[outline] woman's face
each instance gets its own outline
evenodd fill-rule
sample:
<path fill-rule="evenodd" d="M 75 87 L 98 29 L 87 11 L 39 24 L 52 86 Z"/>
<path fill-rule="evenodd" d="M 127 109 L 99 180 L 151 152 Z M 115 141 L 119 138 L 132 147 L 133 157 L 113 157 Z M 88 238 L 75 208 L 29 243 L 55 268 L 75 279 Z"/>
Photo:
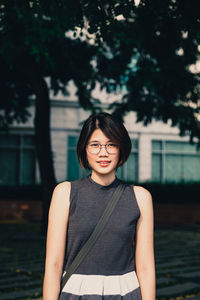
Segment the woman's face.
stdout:
<path fill-rule="evenodd" d="M 86 153 L 89 165 L 91 166 L 93 174 L 94 172 L 100 175 L 109 175 L 114 174 L 119 160 L 119 155 L 120 151 L 118 147 L 113 146 L 114 142 L 107 138 L 101 129 L 95 129 L 92 134 L 88 141 L 89 146 L 86 146 Z M 105 146 L 101 147 L 101 148 L 98 154 L 92 153 L 94 150 L 91 149 L 92 145 L 94 146 L 98 144 L 110 144 L 111 150 L 107 150 L 112 153 L 111 154 L 107 152 Z"/>

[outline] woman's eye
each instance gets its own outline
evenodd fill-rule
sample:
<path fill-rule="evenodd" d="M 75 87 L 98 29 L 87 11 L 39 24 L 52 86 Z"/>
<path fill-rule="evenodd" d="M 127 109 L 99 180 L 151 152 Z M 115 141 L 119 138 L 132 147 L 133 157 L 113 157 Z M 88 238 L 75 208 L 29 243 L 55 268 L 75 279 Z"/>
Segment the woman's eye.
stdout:
<path fill-rule="evenodd" d="M 97 143 L 93 143 L 89 145 L 94 148 L 100 147 L 99 146 L 99 144 Z"/>
<path fill-rule="evenodd" d="M 108 144 L 108 147 L 112 148 L 118 146 L 115 144 L 112 143 Z"/>

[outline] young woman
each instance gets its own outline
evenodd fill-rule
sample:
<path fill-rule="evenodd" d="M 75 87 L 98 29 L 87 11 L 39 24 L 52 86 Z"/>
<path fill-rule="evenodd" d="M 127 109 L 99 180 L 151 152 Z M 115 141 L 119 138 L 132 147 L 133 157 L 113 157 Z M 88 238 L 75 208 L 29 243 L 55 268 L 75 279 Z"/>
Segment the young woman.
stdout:
<path fill-rule="evenodd" d="M 107 113 L 92 114 L 84 123 L 77 146 L 77 153 L 80 164 L 84 169 L 91 169 L 91 174 L 83 178 L 70 182 L 63 182 L 57 185 L 53 193 L 49 213 L 46 252 L 45 270 L 43 286 L 43 300 L 101 300 L 117 300 L 121 299 L 128 300 L 155 300 L 155 272 L 153 238 L 153 212 L 151 195 L 147 190 L 139 186 L 127 185 L 108 222 L 96 243 L 61 290 L 60 283 L 64 270 L 68 268 L 77 254 L 89 237 L 104 211 L 107 204 L 120 181 L 116 176 L 116 169 L 124 164 L 131 152 L 131 140 L 123 124 L 113 116 Z M 133 249 L 135 244 L 135 257 Z"/>

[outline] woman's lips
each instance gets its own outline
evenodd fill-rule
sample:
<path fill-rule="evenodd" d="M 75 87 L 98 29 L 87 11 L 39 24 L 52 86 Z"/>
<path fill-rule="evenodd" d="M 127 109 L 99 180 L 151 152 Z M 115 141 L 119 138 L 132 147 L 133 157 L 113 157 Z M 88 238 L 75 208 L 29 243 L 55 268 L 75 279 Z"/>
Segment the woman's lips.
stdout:
<path fill-rule="evenodd" d="M 110 163 L 110 161 L 97 161 L 98 164 L 102 167 L 107 167 Z"/>

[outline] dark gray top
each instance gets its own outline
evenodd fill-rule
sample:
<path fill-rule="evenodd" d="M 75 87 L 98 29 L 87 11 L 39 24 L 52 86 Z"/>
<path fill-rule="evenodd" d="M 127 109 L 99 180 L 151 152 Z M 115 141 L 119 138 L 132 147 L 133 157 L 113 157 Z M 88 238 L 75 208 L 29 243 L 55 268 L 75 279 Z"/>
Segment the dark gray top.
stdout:
<path fill-rule="evenodd" d="M 119 275 L 135 270 L 133 245 L 137 221 L 140 215 L 139 209 L 133 189 L 133 185 L 126 185 L 125 189 L 110 218 L 99 238 L 84 260 L 79 266 L 75 272 L 77 274 L 115 275 Z M 107 204 L 120 181 L 117 177 L 112 183 L 106 186 L 101 185 L 92 180 L 89 174 L 89 176 L 71 182 L 70 207 L 67 234 L 65 270 L 67 269 L 81 248 L 88 239 L 99 220 L 105 209 Z"/>

